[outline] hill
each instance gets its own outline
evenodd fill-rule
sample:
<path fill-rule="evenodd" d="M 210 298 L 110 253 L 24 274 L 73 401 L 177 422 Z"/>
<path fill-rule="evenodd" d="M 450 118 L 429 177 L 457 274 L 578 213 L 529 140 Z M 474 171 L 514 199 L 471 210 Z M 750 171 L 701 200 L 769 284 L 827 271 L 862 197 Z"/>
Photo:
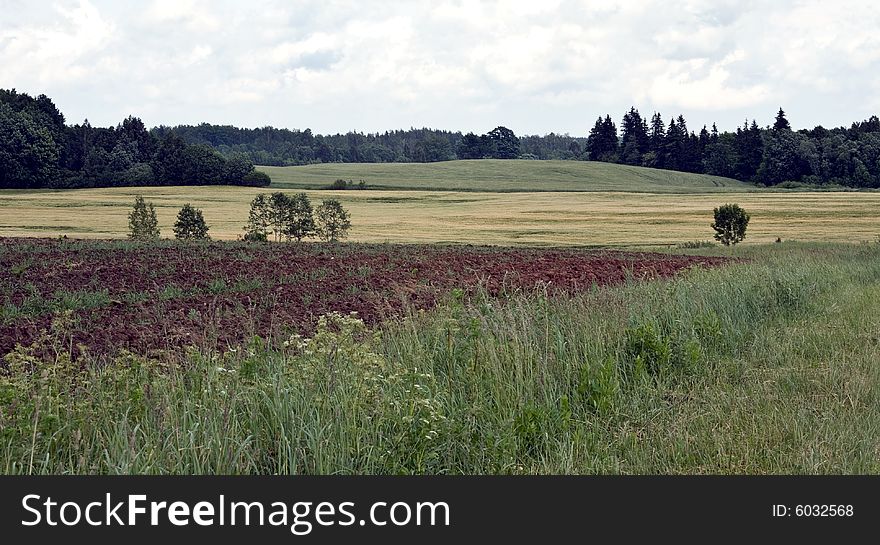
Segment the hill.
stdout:
<path fill-rule="evenodd" d="M 571 191 L 615 191 L 657 193 L 688 193 L 744 191 L 757 189 L 753 185 L 729 178 L 591 161 L 567 161 L 501 160 L 484 159 L 480 160 L 460 160 L 429 163 L 331 163 L 284 167 L 261 166 L 256 168 L 272 177 L 272 187 L 282 189 L 324 189 L 337 179 L 352 180 L 355 185 L 362 179 L 370 189 L 391 189 L 498 192 Z"/>

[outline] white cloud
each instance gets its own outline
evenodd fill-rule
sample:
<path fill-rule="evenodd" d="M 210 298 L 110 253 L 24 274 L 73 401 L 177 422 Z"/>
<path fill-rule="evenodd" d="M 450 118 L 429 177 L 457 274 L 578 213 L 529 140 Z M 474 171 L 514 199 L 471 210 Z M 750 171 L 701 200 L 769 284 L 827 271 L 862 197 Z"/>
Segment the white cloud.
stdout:
<path fill-rule="evenodd" d="M 221 26 L 220 18 L 215 14 L 216 10 L 215 6 L 211 3 L 195 0 L 153 0 L 144 15 L 145 22 L 159 24 L 182 23 L 187 29 L 201 31 L 212 31 L 217 29 Z"/>
<path fill-rule="evenodd" d="M 0 85 L 53 96 L 71 120 L 87 117 L 95 124 L 112 124 L 129 114 L 143 115 L 149 125 L 205 121 L 254 126 L 312 127 L 314 131 L 378 130 L 425 125 L 482 132 L 502 123 L 519 132 L 569 132 L 583 135 L 596 115 L 608 113 L 617 118 L 633 103 L 645 113 L 662 109 L 665 117 L 683 112 L 694 127 L 714 121 L 729 129 L 747 116 L 767 123 L 782 104 L 796 126 L 847 124 L 875 112 L 880 62 L 880 9 L 872 2 L 842 1 L 833 6 L 819 1 L 749 2 L 694 0 L 678 3 L 650 0 L 585 3 L 577 0 L 509 1 L 446 0 L 331 2 L 320 0 L 240 2 L 193 0 L 157 0 L 140 7 L 103 0 L 64 2 L 46 7 L 15 0 L 5 0 L 0 39 Z"/>
<path fill-rule="evenodd" d="M 709 64 L 707 59 L 694 59 L 682 62 L 669 62 L 666 70 L 655 77 L 646 93 L 654 103 L 664 106 L 674 106 L 686 109 L 705 110 L 718 110 L 739 108 L 758 105 L 765 101 L 770 94 L 768 87 L 763 84 L 737 87 L 731 79 L 729 65 L 743 60 L 746 56 L 742 50 L 736 50 L 720 61 Z"/>
<path fill-rule="evenodd" d="M 49 24 L 33 24 L 12 25 L 0 31 L 0 64 L 3 68 L 1 72 L 3 79 L 13 84 L 19 79 L 35 79 L 41 83 L 82 79 L 93 73 L 97 67 L 85 61 L 86 56 L 103 48 L 111 42 L 116 30 L 114 25 L 102 17 L 98 9 L 87 0 L 82 0 L 72 5 L 58 5 L 55 10 L 59 18 Z M 6 13 L 7 17 L 14 18 L 15 13 Z"/>

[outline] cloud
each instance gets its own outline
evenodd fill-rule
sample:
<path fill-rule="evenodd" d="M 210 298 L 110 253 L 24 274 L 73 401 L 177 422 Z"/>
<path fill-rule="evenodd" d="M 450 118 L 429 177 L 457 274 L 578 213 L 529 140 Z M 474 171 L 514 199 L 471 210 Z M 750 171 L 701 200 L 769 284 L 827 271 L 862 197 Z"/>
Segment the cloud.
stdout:
<path fill-rule="evenodd" d="M 647 113 L 662 109 L 665 116 L 683 113 L 694 127 L 718 121 L 721 128 L 733 128 L 746 116 L 767 123 L 782 104 L 796 126 L 839 125 L 874 114 L 880 64 L 880 8 L 869 2 L 781 1 L 687 0 L 679 3 L 645 0 L 585 3 L 576 0 L 512 1 L 443 0 L 338 2 L 269 0 L 249 2 L 186 0 L 159 0 L 135 6 L 104 0 L 66 2 L 50 5 L 6 0 L 0 36 L 0 86 L 50 94 L 72 120 L 87 117 L 95 124 L 114 124 L 129 114 L 142 115 L 149 125 L 207 121 L 252 126 L 310 127 L 317 132 L 428 126 L 483 131 L 503 123 L 518 132 L 567 132 L 583 135 L 594 118 L 606 112 L 617 118 L 633 104 Z"/>
<path fill-rule="evenodd" d="M 666 70 L 656 76 L 644 95 L 650 98 L 653 103 L 663 106 L 674 106 L 685 109 L 714 110 L 741 108 L 760 104 L 768 98 L 770 92 L 767 85 L 761 84 L 737 87 L 731 79 L 730 65 L 742 61 L 745 57 L 743 50 L 736 50 L 720 61 L 709 64 L 705 58 L 682 62 L 678 61 L 668 62 Z"/>
<path fill-rule="evenodd" d="M 215 13 L 215 9 L 211 3 L 194 0 L 153 0 L 144 14 L 144 20 L 149 23 L 156 24 L 182 24 L 184 28 L 201 32 L 217 30 L 221 24 L 220 18 Z"/>
<path fill-rule="evenodd" d="M 98 67 L 87 61 L 90 54 L 99 51 L 112 42 L 116 32 L 116 26 L 105 19 L 94 5 L 86 0 L 71 5 L 63 4 L 56 7 L 57 19 L 50 24 L 13 24 L 8 28 L 0 30 L 0 63 L 3 67 L 1 74 L 4 81 L 14 84 L 18 80 L 34 79 L 39 82 L 56 81 L 71 81 L 85 78 L 93 74 Z M 14 18 L 14 12 L 5 15 Z"/>

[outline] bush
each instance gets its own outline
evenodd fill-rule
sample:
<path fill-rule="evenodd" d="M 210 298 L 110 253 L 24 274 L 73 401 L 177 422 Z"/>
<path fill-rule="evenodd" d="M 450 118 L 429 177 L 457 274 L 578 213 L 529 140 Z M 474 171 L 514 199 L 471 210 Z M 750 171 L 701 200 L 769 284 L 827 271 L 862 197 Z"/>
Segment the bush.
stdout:
<path fill-rule="evenodd" d="M 737 204 L 726 204 L 722 206 L 714 209 L 714 216 L 715 220 L 711 227 L 716 231 L 714 238 L 726 246 L 738 243 L 744 239 L 746 234 L 746 229 L 751 217 Z"/>
<path fill-rule="evenodd" d="M 242 239 L 246 242 L 267 242 L 268 238 L 266 232 L 247 232 Z"/>
<path fill-rule="evenodd" d="M 143 197 L 139 195 L 136 197 L 132 212 L 129 215 L 129 238 L 133 240 L 142 241 L 157 240 L 160 236 L 160 232 L 154 207 L 152 203 L 146 203 Z"/>
<path fill-rule="evenodd" d="M 344 190 L 349 188 L 352 182 L 341 179 L 336 179 L 331 185 L 327 187 L 327 189 L 334 190 Z"/>
<path fill-rule="evenodd" d="M 317 234 L 323 241 L 334 242 L 346 237 L 351 225 L 349 214 L 337 199 L 329 199 L 323 201 L 316 211 L 315 223 L 316 227 L 315 230 Z"/>
<path fill-rule="evenodd" d="M 182 240 L 205 240 L 209 238 L 207 234 L 209 229 L 205 221 L 201 210 L 194 208 L 189 204 L 185 204 L 179 213 L 174 228 L 175 238 Z"/>
<path fill-rule="evenodd" d="M 252 171 L 244 176 L 240 185 L 254 187 L 268 187 L 271 183 L 271 178 L 265 172 L 257 171 Z"/>
<path fill-rule="evenodd" d="M 673 360 L 672 342 L 670 338 L 662 333 L 653 323 L 647 322 L 626 330 L 624 352 L 624 370 L 627 377 L 636 377 L 646 374 L 656 376 L 669 368 Z"/>
<path fill-rule="evenodd" d="M 693 249 L 710 248 L 715 247 L 715 243 L 708 241 L 685 241 L 687 242 L 679 243 L 676 247 L 679 249 Z"/>

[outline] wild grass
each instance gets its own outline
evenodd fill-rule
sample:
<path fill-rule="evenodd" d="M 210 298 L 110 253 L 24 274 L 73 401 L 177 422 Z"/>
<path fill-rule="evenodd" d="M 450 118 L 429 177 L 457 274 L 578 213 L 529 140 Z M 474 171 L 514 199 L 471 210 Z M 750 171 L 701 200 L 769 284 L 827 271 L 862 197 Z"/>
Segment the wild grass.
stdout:
<path fill-rule="evenodd" d="M 63 313 L 39 344 L 50 351 L 21 349 L 7 357 L 0 381 L 0 473 L 429 473 L 434 474 L 539 473 L 878 473 L 880 461 L 880 245 L 783 244 L 736 249 L 743 261 L 720 269 L 696 270 L 672 280 L 630 284 L 562 298 L 541 290 L 495 299 L 454 290 L 437 310 L 414 313 L 369 332 L 354 316 L 328 315 L 312 339 L 292 337 L 284 350 L 272 350 L 259 340 L 223 353 L 186 352 L 173 365 L 122 354 L 112 366 L 84 366 L 70 362 Z"/>

